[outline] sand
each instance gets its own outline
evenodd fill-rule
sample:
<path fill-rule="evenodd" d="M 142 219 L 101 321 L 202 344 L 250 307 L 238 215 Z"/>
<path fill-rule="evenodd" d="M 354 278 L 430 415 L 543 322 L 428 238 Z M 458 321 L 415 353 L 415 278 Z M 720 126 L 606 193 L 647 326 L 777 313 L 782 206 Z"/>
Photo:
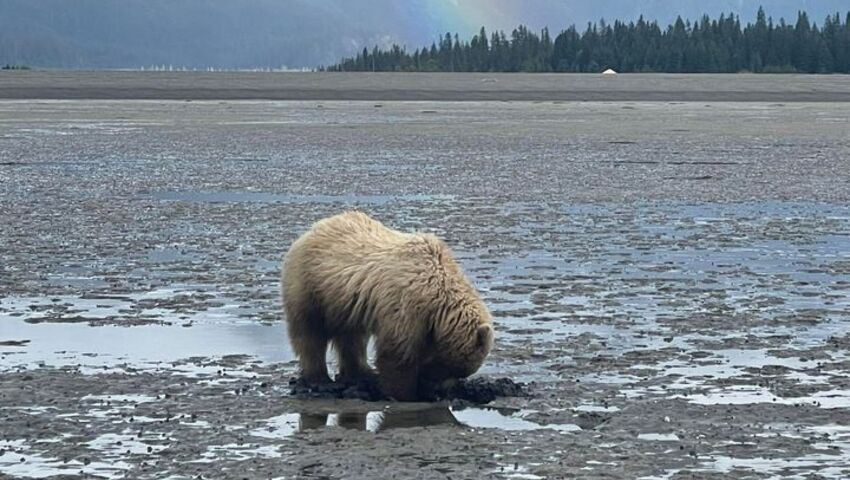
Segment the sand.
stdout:
<path fill-rule="evenodd" d="M 724 101 L 747 102 L 850 102 L 850 75 L 837 75 L 627 74 L 615 76 L 596 74 L 470 74 L 324 73 L 276 73 L 244 72 L 238 73 L 97 71 L 0 71 L 0 98 L 13 99 L 137 99 L 160 100 L 354 100 L 381 101 Z"/>

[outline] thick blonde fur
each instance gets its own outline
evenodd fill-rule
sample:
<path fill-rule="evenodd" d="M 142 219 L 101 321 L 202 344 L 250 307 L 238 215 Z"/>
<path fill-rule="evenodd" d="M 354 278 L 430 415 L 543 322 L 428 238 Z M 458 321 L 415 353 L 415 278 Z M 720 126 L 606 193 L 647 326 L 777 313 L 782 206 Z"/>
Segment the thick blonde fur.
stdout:
<path fill-rule="evenodd" d="M 282 292 L 290 339 L 306 380 L 315 382 L 330 381 L 325 358 L 328 343 L 332 342 L 339 358 L 340 376 L 346 380 L 372 375 L 366 356 L 368 337 L 375 336 L 378 375 L 385 393 L 399 400 L 416 400 L 419 385 L 425 380 L 436 382 L 469 376 L 480 367 L 493 345 L 492 320 L 489 311 L 455 260 L 447 245 L 433 235 L 403 233 L 390 229 L 362 212 L 347 212 L 316 222 L 310 230 L 294 242 L 284 259 L 282 274 Z"/>

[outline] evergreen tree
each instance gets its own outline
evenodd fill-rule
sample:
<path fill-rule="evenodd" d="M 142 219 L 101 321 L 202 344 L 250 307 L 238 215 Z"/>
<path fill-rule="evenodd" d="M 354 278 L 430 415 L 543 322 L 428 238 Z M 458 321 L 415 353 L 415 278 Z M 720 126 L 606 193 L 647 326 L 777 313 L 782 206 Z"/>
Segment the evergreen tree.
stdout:
<path fill-rule="evenodd" d="M 522 24 L 512 31 L 509 38 L 502 30 L 488 34 L 484 27 L 468 41 L 461 40 L 457 34 L 446 33 L 439 41 L 410 53 L 400 46 L 365 48 L 353 58 L 348 58 L 326 69 L 334 71 L 367 71 L 596 72 L 608 67 L 623 72 L 775 72 L 850 73 L 850 11 L 843 19 L 839 13 L 826 17 L 820 29 L 802 10 L 793 24 L 786 23 L 784 19 L 775 22 L 759 7 L 755 22 L 742 27 L 740 20 L 735 14 L 722 14 L 715 20 L 705 15 L 693 22 L 679 18 L 665 29 L 641 17 L 635 22 L 626 23 L 622 21 L 589 23 L 582 33 L 572 25 L 553 38 L 547 28 L 535 33 Z"/>

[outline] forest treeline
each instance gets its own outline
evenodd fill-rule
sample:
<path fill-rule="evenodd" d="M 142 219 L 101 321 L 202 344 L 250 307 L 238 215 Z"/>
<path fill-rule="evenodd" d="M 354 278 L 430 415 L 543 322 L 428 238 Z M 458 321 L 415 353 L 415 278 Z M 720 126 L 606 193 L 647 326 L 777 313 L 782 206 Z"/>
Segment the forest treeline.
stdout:
<path fill-rule="evenodd" d="M 799 12 L 796 23 L 775 22 L 760 8 L 754 23 L 742 24 L 738 16 L 721 14 L 716 20 L 705 16 L 696 22 L 686 21 L 680 18 L 663 30 L 656 22 L 643 19 L 628 23 L 617 21 L 612 24 L 602 21 L 589 25 L 582 33 L 573 26 L 563 31 L 553 39 L 546 28 L 538 34 L 521 25 L 507 36 L 502 30 L 488 35 L 484 28 L 470 40 L 466 41 L 448 33 L 437 43 L 409 52 L 403 47 L 365 49 L 355 57 L 326 68 L 331 71 L 517 72 L 599 72 L 608 68 L 621 72 L 709 73 L 762 72 L 850 73 L 850 11 L 843 20 L 839 13 L 828 16 L 820 27 L 803 12 Z"/>

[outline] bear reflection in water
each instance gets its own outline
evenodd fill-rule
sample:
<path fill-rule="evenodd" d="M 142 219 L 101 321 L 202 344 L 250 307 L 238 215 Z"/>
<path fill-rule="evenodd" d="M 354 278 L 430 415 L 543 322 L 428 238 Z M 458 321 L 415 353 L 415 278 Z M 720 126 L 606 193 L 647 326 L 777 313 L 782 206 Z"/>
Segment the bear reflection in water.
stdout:
<path fill-rule="evenodd" d="M 421 410 L 399 411 L 348 412 L 325 414 L 314 414 L 302 413 L 300 417 L 300 431 L 319 429 L 328 426 L 357 430 L 376 432 L 399 428 L 425 427 L 443 425 L 462 425 L 448 408 L 434 408 Z"/>
<path fill-rule="evenodd" d="M 336 427 L 375 433 L 392 429 L 423 427 L 452 427 L 493 428 L 510 431 L 550 429 L 561 432 L 580 431 L 581 427 L 575 424 L 539 424 L 527 418 L 529 412 L 511 408 L 441 407 L 397 410 L 391 408 L 380 411 L 360 412 L 287 414 L 271 419 L 269 428 L 258 431 L 256 435 L 268 437 L 286 437 L 301 432 L 321 429 L 327 427 Z"/>
<path fill-rule="evenodd" d="M 296 414 L 285 435 L 328 427 L 334 427 L 371 432 L 375 433 L 392 429 L 441 426 L 451 426 L 481 428 L 497 428 L 507 430 L 531 430 L 543 428 L 566 429 L 559 425 L 542 426 L 522 418 L 522 411 L 510 408 L 462 408 L 436 407 L 426 409 L 404 410 L 387 409 L 382 411 L 330 413 L 306 413 Z"/>

